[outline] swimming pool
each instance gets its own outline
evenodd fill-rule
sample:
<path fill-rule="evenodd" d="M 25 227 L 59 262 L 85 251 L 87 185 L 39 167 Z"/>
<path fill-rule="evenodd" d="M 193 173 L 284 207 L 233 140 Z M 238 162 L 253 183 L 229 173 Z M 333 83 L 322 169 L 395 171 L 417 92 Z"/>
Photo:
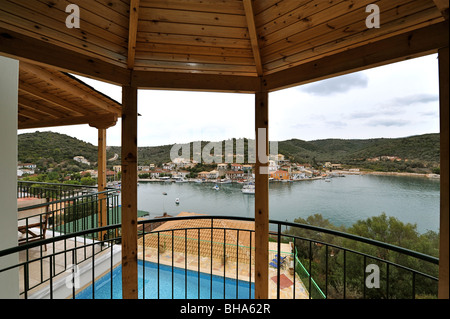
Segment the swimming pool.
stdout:
<path fill-rule="evenodd" d="M 159 286 L 158 283 L 158 267 L 157 263 L 145 262 L 138 260 L 138 286 L 140 299 L 203 299 L 254 299 L 254 284 L 247 281 L 233 279 L 190 270 L 174 267 L 172 272 L 172 266 L 159 265 Z M 117 266 L 113 271 L 106 274 L 94 282 L 94 299 L 122 299 L 122 279 L 121 266 Z M 92 284 L 76 294 L 76 299 L 92 299 Z M 111 276 L 113 289 L 111 294 Z"/>

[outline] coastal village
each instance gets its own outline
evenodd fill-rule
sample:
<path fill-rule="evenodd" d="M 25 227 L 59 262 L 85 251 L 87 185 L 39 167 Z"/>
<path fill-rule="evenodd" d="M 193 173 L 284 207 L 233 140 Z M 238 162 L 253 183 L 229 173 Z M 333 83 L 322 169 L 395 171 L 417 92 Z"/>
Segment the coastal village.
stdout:
<path fill-rule="evenodd" d="M 143 181 L 154 182 L 158 181 L 171 182 L 187 182 L 238 183 L 252 182 L 254 178 L 254 164 L 230 163 L 219 163 L 207 166 L 214 168 L 195 173 L 193 170 L 199 163 L 194 160 L 178 158 L 172 162 L 168 162 L 158 166 L 156 164 L 142 165 L 138 165 L 138 182 Z M 283 182 L 309 180 L 343 176 L 343 174 L 358 174 L 360 170 L 356 168 L 342 171 L 342 165 L 329 162 L 322 164 L 321 169 L 317 169 L 306 163 L 293 163 L 282 154 L 271 155 L 268 163 L 269 177 L 269 181 L 279 181 Z M 19 163 L 17 169 L 17 175 L 19 178 L 25 176 L 32 176 L 39 173 L 35 164 L 31 163 Z M 120 181 L 121 169 L 121 165 L 113 165 L 105 172 L 110 185 Z M 88 176 L 95 179 L 98 175 L 97 169 L 87 169 L 80 172 L 80 176 Z M 90 162 L 82 156 L 75 156 L 74 161 L 91 166 Z"/>

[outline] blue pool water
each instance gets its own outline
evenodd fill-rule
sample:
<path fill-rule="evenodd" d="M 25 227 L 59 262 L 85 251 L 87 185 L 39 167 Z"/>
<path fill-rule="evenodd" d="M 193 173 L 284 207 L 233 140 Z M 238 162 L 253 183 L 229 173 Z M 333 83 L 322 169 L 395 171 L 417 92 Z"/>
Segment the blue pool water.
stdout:
<path fill-rule="evenodd" d="M 158 294 L 158 265 L 154 263 L 138 261 L 139 299 L 154 299 L 158 298 L 163 299 L 199 299 L 237 299 L 245 299 L 254 298 L 254 284 L 244 281 L 207 274 L 189 270 L 185 271 L 184 269 L 174 267 L 172 273 L 172 267 L 160 264 L 159 269 L 159 297 Z M 113 271 L 106 274 L 95 281 L 94 299 L 122 299 L 122 277 L 121 266 L 117 266 Z M 76 295 L 76 299 L 93 299 L 91 284 Z M 111 275 L 112 277 L 112 296 L 111 293 Z"/>

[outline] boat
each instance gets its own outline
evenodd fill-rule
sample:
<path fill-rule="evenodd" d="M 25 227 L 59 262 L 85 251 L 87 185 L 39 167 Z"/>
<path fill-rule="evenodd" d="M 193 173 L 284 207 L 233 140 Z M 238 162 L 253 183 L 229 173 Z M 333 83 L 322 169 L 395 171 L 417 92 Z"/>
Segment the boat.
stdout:
<path fill-rule="evenodd" d="M 325 178 L 325 180 L 324 178 L 325 182 L 331 182 L 330 178 Z"/>
<path fill-rule="evenodd" d="M 244 185 L 242 189 L 241 188 L 242 193 L 247 194 L 255 194 L 255 185 L 253 183 L 249 183 L 245 185 Z"/>
<path fill-rule="evenodd" d="M 218 182 L 221 184 L 228 184 L 232 183 L 231 179 L 222 179 Z"/>
<path fill-rule="evenodd" d="M 176 204 L 178 205 L 180 202 L 179 198 L 176 198 L 175 201 Z"/>
<path fill-rule="evenodd" d="M 216 185 L 212 188 L 215 190 L 219 190 L 219 186 L 217 185 Z"/>

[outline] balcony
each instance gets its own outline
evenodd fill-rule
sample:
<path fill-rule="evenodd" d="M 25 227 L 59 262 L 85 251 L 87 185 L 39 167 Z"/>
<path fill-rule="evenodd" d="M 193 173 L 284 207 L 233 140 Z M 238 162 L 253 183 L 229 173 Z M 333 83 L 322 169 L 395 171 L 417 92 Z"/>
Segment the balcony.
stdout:
<path fill-rule="evenodd" d="M 117 190 L 111 189 L 99 193 L 93 189 L 53 184 L 34 184 L 18 182 L 18 198 L 46 198 L 46 202 L 22 208 L 18 210 L 39 212 L 19 220 L 19 227 L 25 225 L 41 237 L 33 240 L 26 234 L 22 245 L 1 251 L 0 258 L 17 254 L 20 262 L 0 269 L 0 275 L 15 270 L 19 273 L 20 297 L 26 299 L 63 299 L 67 298 L 110 299 L 122 298 L 121 275 L 121 229 Z M 362 237 L 309 225 L 270 220 L 269 229 L 269 249 L 267 262 L 269 281 L 269 299 L 397 299 L 436 298 L 438 287 L 438 258 Z M 165 217 L 138 221 L 138 297 L 144 299 L 195 299 L 254 298 L 255 272 L 255 224 L 252 218 L 213 216 L 193 214 L 181 214 L 176 217 Z M 36 224 L 47 223 L 46 234 L 42 234 Z"/>

